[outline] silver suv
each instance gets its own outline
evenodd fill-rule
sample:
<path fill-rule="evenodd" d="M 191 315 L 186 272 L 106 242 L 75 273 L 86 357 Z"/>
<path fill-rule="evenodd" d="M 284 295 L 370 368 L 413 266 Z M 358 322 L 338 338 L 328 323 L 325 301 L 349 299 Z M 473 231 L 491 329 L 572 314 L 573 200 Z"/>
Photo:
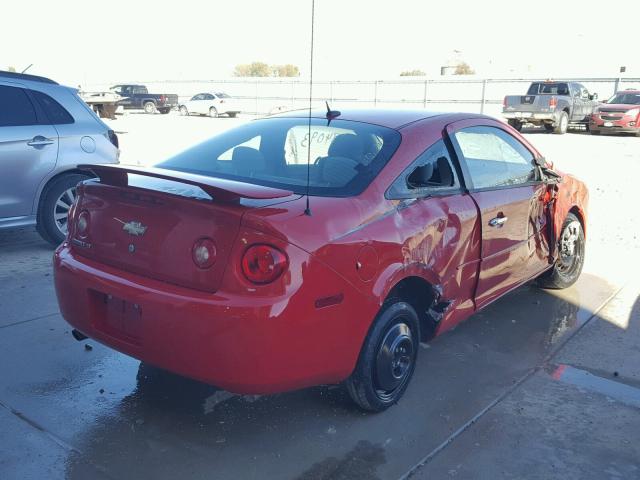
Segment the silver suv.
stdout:
<path fill-rule="evenodd" d="M 75 198 L 75 185 L 89 176 L 77 168 L 78 164 L 118 163 L 119 152 L 117 135 L 105 125 L 78 96 L 75 89 L 63 86 L 47 78 L 31 75 L 0 71 L 0 229 L 35 224 L 40 235 L 52 244 L 58 244 L 66 237 L 68 212 Z"/>

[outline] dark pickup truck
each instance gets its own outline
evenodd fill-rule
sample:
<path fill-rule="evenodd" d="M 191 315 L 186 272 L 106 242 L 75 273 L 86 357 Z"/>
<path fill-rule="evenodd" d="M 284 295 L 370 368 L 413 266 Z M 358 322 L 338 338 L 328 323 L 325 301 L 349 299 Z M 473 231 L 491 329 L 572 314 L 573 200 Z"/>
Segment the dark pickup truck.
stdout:
<path fill-rule="evenodd" d="M 544 126 L 546 130 L 559 134 L 565 134 L 570 124 L 583 124 L 588 130 L 590 117 L 599 103 L 597 99 L 597 94 L 590 94 L 582 84 L 574 82 L 543 81 L 545 82 L 533 82 L 530 86 L 526 95 L 509 95 L 504 98 L 503 107 L 503 115 L 511 126 L 520 131 L 525 123 Z"/>
<path fill-rule="evenodd" d="M 125 109 L 142 109 L 147 113 L 151 114 L 157 111 L 163 114 L 167 114 L 173 108 L 177 108 L 178 104 L 178 96 L 174 94 L 157 94 L 149 93 L 147 87 L 143 85 L 122 84 L 111 87 L 110 90 L 124 98 L 117 103 Z"/>

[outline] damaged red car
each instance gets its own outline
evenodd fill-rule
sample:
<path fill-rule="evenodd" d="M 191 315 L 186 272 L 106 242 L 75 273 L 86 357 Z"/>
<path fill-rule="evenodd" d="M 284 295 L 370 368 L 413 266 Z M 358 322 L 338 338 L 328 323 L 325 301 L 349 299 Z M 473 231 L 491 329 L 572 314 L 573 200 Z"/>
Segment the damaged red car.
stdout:
<path fill-rule="evenodd" d="M 419 345 L 444 332 L 513 289 L 533 279 L 546 288 L 565 288 L 576 282 L 584 262 L 587 189 L 577 178 L 556 171 L 518 132 L 501 122 L 482 115 L 373 110 L 286 115 L 253 121 L 219 135 L 149 169 L 121 166 L 89 166 L 97 178 L 80 183 L 66 241 L 54 252 L 55 283 L 62 316 L 73 326 L 76 339 L 89 337 L 146 363 L 238 393 L 262 394 L 344 382 L 351 397 L 364 410 L 381 411 L 400 400 L 414 372 Z"/>

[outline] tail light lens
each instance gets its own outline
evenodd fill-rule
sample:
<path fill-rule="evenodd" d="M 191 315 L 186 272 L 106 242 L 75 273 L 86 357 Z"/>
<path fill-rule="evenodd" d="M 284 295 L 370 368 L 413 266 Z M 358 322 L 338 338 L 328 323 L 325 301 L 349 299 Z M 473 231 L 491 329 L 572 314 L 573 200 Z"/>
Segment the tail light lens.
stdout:
<path fill-rule="evenodd" d="M 75 231 L 76 236 L 83 239 L 87 237 L 89 232 L 90 222 L 90 216 L 89 212 L 85 210 L 80 213 L 77 218 L 75 226 L 76 226 Z"/>
<path fill-rule="evenodd" d="M 281 251 L 272 246 L 259 244 L 249 247 L 245 252 L 241 264 L 243 273 L 250 282 L 257 284 L 266 284 L 274 281 L 285 271 L 288 266 L 288 260 L 285 254 Z"/>
<path fill-rule="evenodd" d="M 552 96 L 549 101 L 549 107 L 555 109 L 557 105 L 557 98 L 554 96 Z"/>
<path fill-rule="evenodd" d="M 211 238 L 202 238 L 196 241 L 192 249 L 192 257 L 195 264 L 200 268 L 205 269 L 211 267 L 215 263 L 217 251 L 216 250 L 215 244 Z"/>
<path fill-rule="evenodd" d="M 108 138 L 113 145 L 117 148 L 119 148 L 119 140 L 117 134 L 112 130 L 108 130 L 107 134 Z"/>
<path fill-rule="evenodd" d="M 163 103 L 167 100 L 166 99 L 165 95 L 161 95 L 160 98 L 160 102 Z"/>

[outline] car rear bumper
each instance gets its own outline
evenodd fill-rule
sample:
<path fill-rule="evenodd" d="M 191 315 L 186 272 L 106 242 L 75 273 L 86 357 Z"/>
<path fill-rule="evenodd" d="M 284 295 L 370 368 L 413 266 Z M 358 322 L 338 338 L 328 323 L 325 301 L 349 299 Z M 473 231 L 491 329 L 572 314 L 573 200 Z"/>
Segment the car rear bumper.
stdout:
<path fill-rule="evenodd" d="M 344 300 L 342 304 L 318 309 L 305 293 L 298 290 L 292 295 L 275 298 L 255 298 L 219 291 L 214 294 L 192 290 L 122 271 L 76 255 L 63 243 L 54 254 L 55 285 L 61 312 L 68 323 L 85 335 L 119 351 L 155 366 L 238 393 L 259 394 L 291 390 L 314 385 L 337 383 L 348 377 L 355 366 L 360 348 L 376 307 L 363 301 L 361 295 L 344 282 Z"/>
<path fill-rule="evenodd" d="M 521 120 L 524 122 L 531 122 L 552 121 L 556 121 L 556 114 L 553 112 L 545 112 L 541 113 L 531 112 L 519 112 L 503 112 L 503 116 L 508 119 L 512 119 Z"/>

